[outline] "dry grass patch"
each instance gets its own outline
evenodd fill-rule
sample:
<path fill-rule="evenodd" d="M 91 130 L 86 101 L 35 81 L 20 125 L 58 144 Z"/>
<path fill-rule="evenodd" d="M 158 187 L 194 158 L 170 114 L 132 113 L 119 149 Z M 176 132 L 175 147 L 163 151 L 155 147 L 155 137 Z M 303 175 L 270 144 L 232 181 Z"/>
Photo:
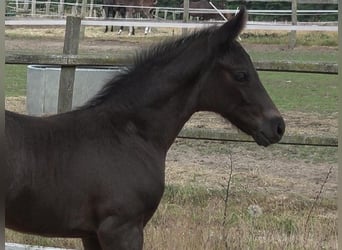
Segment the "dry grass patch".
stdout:
<path fill-rule="evenodd" d="M 336 218 L 321 218 L 317 215 L 323 211 L 315 211 L 306 226 L 307 215 L 312 202 L 299 197 L 293 197 L 275 202 L 272 194 L 260 195 L 260 193 L 232 193 L 227 205 L 228 213 L 225 221 L 223 215 L 225 204 L 223 197 L 223 190 L 210 190 L 199 187 L 185 187 L 169 186 L 165 196 L 157 212 L 146 229 L 146 249 L 337 249 L 337 237 Z M 263 211 L 258 214 L 251 212 L 251 204 Z M 332 208 L 320 208 L 325 211 Z"/>
<path fill-rule="evenodd" d="M 164 197 L 155 215 L 145 229 L 145 249 L 157 250 L 164 249 L 170 250 L 187 249 L 291 249 L 337 249 L 337 226 L 336 203 L 332 200 L 322 200 L 317 208 L 311 213 L 310 220 L 306 220 L 313 201 L 299 196 L 280 197 L 276 194 L 256 193 L 243 191 L 235 192 L 230 192 L 228 202 L 224 202 L 225 190 L 211 190 L 205 187 L 197 186 L 180 186 L 170 185 L 166 188 Z M 6 240 L 30 244 L 35 244 L 78 249 L 82 249 L 80 240 L 56 239 L 28 236 L 6 231 Z M 224 219 L 223 210 L 227 207 L 227 215 Z M 321 216 L 325 214 L 330 216 Z"/>

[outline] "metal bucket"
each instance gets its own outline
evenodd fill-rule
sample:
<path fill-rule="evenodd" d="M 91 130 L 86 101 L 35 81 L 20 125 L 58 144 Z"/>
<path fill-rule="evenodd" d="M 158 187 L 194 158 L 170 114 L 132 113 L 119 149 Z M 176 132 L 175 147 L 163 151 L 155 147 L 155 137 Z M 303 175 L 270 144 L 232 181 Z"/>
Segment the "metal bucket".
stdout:
<path fill-rule="evenodd" d="M 57 66 L 39 65 L 29 65 L 27 69 L 27 113 L 30 115 L 35 115 L 37 116 L 53 114 L 57 114 L 57 106 L 59 86 L 60 74 L 61 68 Z M 104 84 L 124 70 L 125 67 L 90 67 L 76 67 L 72 105 L 73 108 L 81 106 L 98 92 L 102 88 Z"/>

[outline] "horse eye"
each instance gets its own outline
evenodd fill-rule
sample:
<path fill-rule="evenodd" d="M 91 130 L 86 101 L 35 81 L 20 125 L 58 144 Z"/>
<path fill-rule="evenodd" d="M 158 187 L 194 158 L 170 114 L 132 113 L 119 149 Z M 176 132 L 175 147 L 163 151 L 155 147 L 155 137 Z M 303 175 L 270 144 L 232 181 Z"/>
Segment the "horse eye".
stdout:
<path fill-rule="evenodd" d="M 238 82 L 243 82 L 248 80 L 248 74 L 245 72 L 236 72 L 234 75 L 235 80 L 240 81 Z"/>

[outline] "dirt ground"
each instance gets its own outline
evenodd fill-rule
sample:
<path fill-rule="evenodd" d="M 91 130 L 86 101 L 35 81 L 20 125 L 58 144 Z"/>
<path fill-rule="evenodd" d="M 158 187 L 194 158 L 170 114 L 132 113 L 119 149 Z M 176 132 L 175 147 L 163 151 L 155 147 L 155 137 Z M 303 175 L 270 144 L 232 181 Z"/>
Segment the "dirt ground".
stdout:
<path fill-rule="evenodd" d="M 275 145 L 268 148 L 262 148 L 250 143 L 241 144 L 237 143 L 186 140 L 178 138 L 167 156 L 166 179 L 167 183 L 188 184 L 197 184 L 204 185 L 209 188 L 222 187 L 226 181 L 230 160 L 232 156 L 233 168 L 233 183 L 237 189 L 256 190 L 262 190 L 274 195 L 274 199 L 286 200 L 292 194 L 302 195 L 314 198 L 320 190 L 327 176 L 328 180 L 323 189 L 323 197 L 337 198 L 337 148 L 302 147 Z M 287 125 L 286 134 L 290 135 L 299 134 L 317 136 L 337 137 L 337 114 L 324 115 L 315 113 L 287 112 L 283 114 Z M 150 39 L 130 42 L 125 39 L 87 37 L 80 44 L 80 52 L 89 54 L 98 53 L 114 53 L 123 49 L 131 51 L 148 46 Z M 17 39 L 13 38 L 5 40 L 6 50 L 14 52 L 27 51 L 49 51 L 49 53 L 61 53 L 63 46 L 63 37 L 47 37 L 43 39 Z M 217 115 L 205 112 L 201 112 L 194 115 L 185 126 L 190 127 L 235 130 L 232 126 Z M 25 97 L 20 97 L 6 98 L 6 108 L 25 114 Z M 253 45 L 247 45 L 260 47 L 261 50 L 270 49 L 271 46 Z M 108 37 L 114 35 L 108 33 Z"/>

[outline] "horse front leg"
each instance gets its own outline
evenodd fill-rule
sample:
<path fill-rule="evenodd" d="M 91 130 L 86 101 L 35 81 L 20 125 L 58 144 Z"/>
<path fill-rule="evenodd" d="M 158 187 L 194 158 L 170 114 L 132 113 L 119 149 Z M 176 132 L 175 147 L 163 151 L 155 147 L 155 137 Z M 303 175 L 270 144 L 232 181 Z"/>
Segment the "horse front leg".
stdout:
<path fill-rule="evenodd" d="M 135 35 L 135 30 L 134 26 L 130 26 L 129 29 L 129 36 L 134 35 Z"/>
<path fill-rule="evenodd" d="M 144 34 L 147 35 L 149 33 L 151 33 L 151 27 L 147 27 L 149 26 L 145 27 L 145 31 Z"/>
<path fill-rule="evenodd" d="M 120 35 L 122 32 L 124 28 L 125 27 L 121 26 L 120 27 L 117 34 Z"/>
<path fill-rule="evenodd" d="M 131 8 L 127 8 L 126 11 L 126 18 L 128 18 L 132 19 L 133 17 L 133 9 Z M 128 34 L 129 36 L 134 35 L 135 35 L 135 31 L 133 26 L 130 26 L 129 29 L 129 34 Z"/>
<path fill-rule="evenodd" d="M 103 250 L 143 250 L 143 219 L 134 220 L 122 223 L 117 217 L 112 216 L 107 218 L 101 223 L 97 233 L 100 244 Z"/>

